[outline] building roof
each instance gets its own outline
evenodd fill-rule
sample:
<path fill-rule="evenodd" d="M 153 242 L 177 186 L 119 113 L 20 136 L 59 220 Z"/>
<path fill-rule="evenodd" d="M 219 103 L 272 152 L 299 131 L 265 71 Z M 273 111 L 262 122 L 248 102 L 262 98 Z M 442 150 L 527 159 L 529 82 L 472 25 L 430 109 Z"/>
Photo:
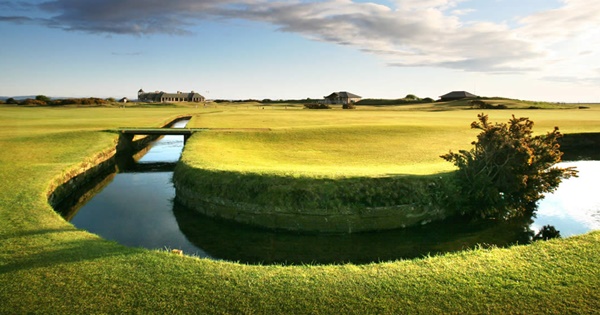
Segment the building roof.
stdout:
<path fill-rule="evenodd" d="M 441 99 L 448 98 L 458 99 L 465 98 L 474 98 L 478 97 L 478 96 L 465 91 L 454 91 L 447 94 L 440 96 Z"/>
<path fill-rule="evenodd" d="M 335 92 L 325 97 L 326 99 L 333 98 L 338 98 L 336 97 L 345 98 L 362 98 L 362 97 L 352 93 L 344 91 L 340 91 L 342 92 Z"/>
<path fill-rule="evenodd" d="M 196 98 L 202 98 L 203 96 L 196 92 L 188 92 L 168 93 L 164 92 L 160 91 L 162 92 L 156 92 L 144 93 L 143 95 L 147 98 L 160 99 L 164 97 L 167 98 L 180 98 L 182 97 L 191 99 Z"/>

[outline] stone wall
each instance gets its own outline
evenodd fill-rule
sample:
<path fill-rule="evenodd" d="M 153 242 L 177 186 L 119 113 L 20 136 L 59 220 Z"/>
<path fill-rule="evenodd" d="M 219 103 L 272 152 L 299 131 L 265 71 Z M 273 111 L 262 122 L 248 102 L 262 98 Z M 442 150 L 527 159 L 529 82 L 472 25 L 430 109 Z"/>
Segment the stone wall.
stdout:
<path fill-rule="evenodd" d="M 412 204 L 360 209 L 349 207 L 346 211 L 323 209 L 304 209 L 300 211 L 275 207 L 223 199 L 206 195 L 201 191 L 197 191 L 180 183 L 175 172 L 173 181 L 176 189 L 176 201 L 204 215 L 269 229 L 311 233 L 348 233 L 387 230 L 422 224 L 437 220 L 442 220 L 450 215 L 447 210 L 432 205 Z"/>

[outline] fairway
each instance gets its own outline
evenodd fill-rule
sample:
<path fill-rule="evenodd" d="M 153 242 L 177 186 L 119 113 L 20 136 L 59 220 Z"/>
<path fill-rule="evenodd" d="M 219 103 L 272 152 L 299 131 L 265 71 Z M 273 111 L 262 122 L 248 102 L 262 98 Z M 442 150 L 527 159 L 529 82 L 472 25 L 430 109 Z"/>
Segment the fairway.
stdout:
<path fill-rule="evenodd" d="M 228 128 L 194 134 L 185 149 L 184 158 L 190 165 L 215 170 L 237 171 L 246 174 L 288 174 L 297 178 L 382 177 L 401 174 L 431 175 L 452 170 L 438 155 L 468 147 L 476 134 L 468 127 L 480 111 L 462 109 L 437 111 L 412 107 L 368 108 L 351 111 L 313 111 L 285 105 L 262 108 L 236 104 L 199 108 L 186 107 L 152 108 L 27 108 L 0 105 L 0 286 L 0 314 L 128 313 L 253 314 L 276 314 L 525 313 L 592 313 L 600 308 L 599 275 L 600 232 L 505 249 L 482 249 L 420 259 L 359 265 L 254 266 L 175 255 L 165 250 L 149 250 L 125 247 L 74 227 L 49 207 L 47 199 L 52 188 L 90 167 L 102 156 L 114 150 L 118 135 L 114 130 L 120 127 L 156 128 L 180 116 L 192 115 L 191 128 Z M 512 114 L 529 117 L 536 123 L 534 130 L 541 133 L 557 125 L 565 132 L 600 132 L 600 106 L 588 109 L 532 110 L 502 110 L 489 113 L 492 121 L 506 122 Z M 267 128 L 272 131 L 252 131 L 247 128 Z"/>
<path fill-rule="evenodd" d="M 454 166 L 438 157 L 450 150 L 456 151 L 469 148 L 477 133 L 468 127 L 481 111 L 472 110 L 418 111 L 414 105 L 403 111 L 402 107 L 380 108 L 368 107 L 362 110 L 347 111 L 335 110 L 247 110 L 242 107 L 235 110 L 218 112 L 198 116 L 190 123 L 190 127 L 203 128 L 225 127 L 233 129 L 221 132 L 216 130 L 195 135 L 185 149 L 191 153 L 183 157 L 192 166 L 206 169 L 258 173 L 267 173 L 297 176 L 330 177 L 409 175 L 430 175 L 454 170 Z M 562 133 L 600 132 L 600 113 L 598 107 L 589 110 L 569 109 L 545 110 L 500 110 L 487 112 L 492 122 L 507 122 L 513 114 L 517 117 L 528 117 L 535 122 L 534 132 L 545 133 L 559 126 Z M 271 128 L 271 132 L 249 132 L 243 129 L 236 131 L 239 127 L 250 128 Z"/>

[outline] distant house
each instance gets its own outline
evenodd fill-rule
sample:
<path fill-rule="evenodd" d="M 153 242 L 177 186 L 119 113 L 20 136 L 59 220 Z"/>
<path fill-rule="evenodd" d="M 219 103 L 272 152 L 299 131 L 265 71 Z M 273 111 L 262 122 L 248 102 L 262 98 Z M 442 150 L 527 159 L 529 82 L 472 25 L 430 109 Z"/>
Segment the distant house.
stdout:
<path fill-rule="evenodd" d="M 362 97 L 355 94 L 343 91 L 341 92 L 335 92 L 329 95 L 330 96 L 325 96 L 324 99 L 326 104 L 349 104 L 354 103 L 360 101 Z"/>
<path fill-rule="evenodd" d="M 468 98 L 477 98 L 478 96 L 465 91 L 454 91 L 447 94 L 440 96 L 441 101 L 450 101 L 463 99 Z"/>
<path fill-rule="evenodd" d="M 160 91 L 151 92 L 147 93 L 141 89 L 138 92 L 138 101 L 145 102 L 204 102 L 205 98 L 201 95 L 193 91 L 189 92 L 182 92 L 178 91 L 177 93 L 168 93 Z"/>
<path fill-rule="evenodd" d="M 124 97 L 118 101 L 121 103 L 127 103 L 129 101 L 127 97 Z"/>

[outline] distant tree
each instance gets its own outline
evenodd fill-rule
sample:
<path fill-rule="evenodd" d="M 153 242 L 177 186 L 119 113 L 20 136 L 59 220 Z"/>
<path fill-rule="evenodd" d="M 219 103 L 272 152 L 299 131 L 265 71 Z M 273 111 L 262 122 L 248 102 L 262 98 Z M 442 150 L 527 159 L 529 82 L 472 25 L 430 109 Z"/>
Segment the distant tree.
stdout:
<path fill-rule="evenodd" d="M 112 103 L 116 102 L 116 99 L 112 97 L 110 97 L 105 100 Z"/>
<path fill-rule="evenodd" d="M 9 98 L 5 101 L 7 105 L 8 104 L 18 104 L 18 100 L 17 102 L 15 99 L 11 97 L 12 98 Z"/>
<path fill-rule="evenodd" d="M 20 105 L 39 106 L 43 106 L 49 104 L 45 101 L 44 101 L 36 99 L 28 99 L 30 98 L 23 100 L 19 103 Z"/>
<path fill-rule="evenodd" d="M 433 103 L 434 101 L 432 98 L 428 97 L 424 98 L 421 100 L 425 103 Z"/>
<path fill-rule="evenodd" d="M 462 150 L 457 153 L 451 152 L 440 157 L 455 164 L 459 169 L 456 173 L 456 181 L 463 203 L 459 204 L 474 215 L 484 218 L 493 218 L 504 219 L 519 215 L 534 207 L 536 202 L 543 198 L 543 194 L 556 190 L 562 179 L 577 175 L 577 171 L 572 168 L 559 168 L 553 166 L 561 160 L 562 153 L 557 141 L 561 136 L 557 127 L 546 135 L 532 136 L 533 122 L 527 118 L 511 118 L 507 124 L 493 124 L 488 121 L 488 116 L 480 113 L 478 120 L 471 124 L 471 128 L 481 130 L 471 150 Z"/>
<path fill-rule="evenodd" d="M 412 94 L 409 94 L 405 96 L 405 99 L 408 100 L 419 100 L 419 99 L 416 95 Z"/>
<path fill-rule="evenodd" d="M 547 240 L 557 238 L 561 238 L 560 231 L 556 230 L 555 226 L 549 225 L 544 225 L 540 231 L 534 236 L 533 237 L 533 241 L 543 240 Z"/>
<path fill-rule="evenodd" d="M 47 104 L 51 102 L 51 98 L 48 97 L 44 95 L 37 95 L 35 98 L 35 100 L 46 103 Z"/>

